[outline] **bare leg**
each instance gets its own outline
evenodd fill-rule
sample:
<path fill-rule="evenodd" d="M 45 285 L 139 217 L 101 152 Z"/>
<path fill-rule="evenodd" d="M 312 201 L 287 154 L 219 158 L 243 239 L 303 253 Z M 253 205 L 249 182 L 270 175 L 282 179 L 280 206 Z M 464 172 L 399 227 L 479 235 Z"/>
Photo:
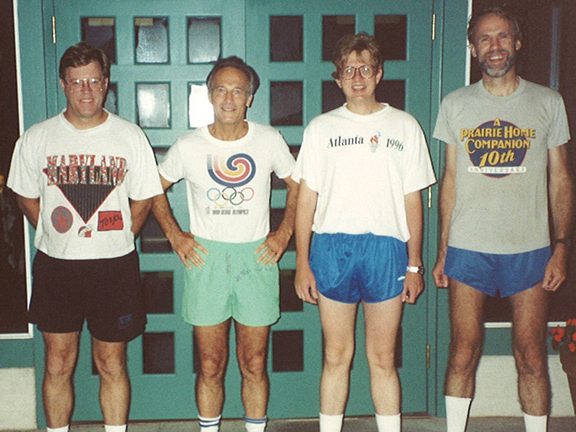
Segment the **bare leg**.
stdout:
<path fill-rule="evenodd" d="M 127 422 L 130 403 L 130 384 L 127 371 L 126 358 L 126 342 L 104 342 L 93 337 L 92 342 L 94 362 L 100 376 L 100 402 L 105 425 L 125 425 Z"/>
<path fill-rule="evenodd" d="M 48 427 L 53 428 L 63 427 L 69 424 L 74 403 L 73 375 L 78 355 L 79 343 L 79 332 L 67 333 L 51 333 L 43 332 L 45 347 L 45 369 L 43 383 L 43 395 L 44 405 L 47 422 Z"/>
<path fill-rule="evenodd" d="M 449 362 L 446 374 L 445 389 L 445 395 L 464 398 L 472 398 L 475 390 L 475 377 L 482 350 L 483 338 L 483 307 L 486 295 L 471 287 L 455 280 L 451 279 L 449 285 L 451 336 Z"/>
<path fill-rule="evenodd" d="M 196 385 L 196 399 L 200 417 L 213 418 L 217 417 L 221 414 L 224 401 L 224 378 L 227 364 L 229 349 L 228 345 L 229 339 L 230 319 L 220 324 L 213 326 L 194 326 L 194 335 L 199 354 L 200 363 L 197 374 Z"/>
<path fill-rule="evenodd" d="M 320 295 L 319 302 L 320 317 L 322 325 L 324 342 L 324 359 L 320 389 L 320 413 L 328 415 L 343 414 L 348 396 L 350 367 L 355 345 L 354 332 L 357 304 L 348 304 L 337 302 Z"/>
<path fill-rule="evenodd" d="M 550 383 L 548 373 L 546 350 L 546 333 L 548 294 L 539 283 L 534 287 L 510 297 L 513 313 L 513 349 L 518 375 L 518 389 L 521 406 L 524 413 L 535 416 L 545 416 L 549 414 L 550 408 Z"/>
<path fill-rule="evenodd" d="M 396 339 L 402 313 L 402 304 L 400 296 L 384 302 L 369 304 L 363 304 L 365 316 L 366 342 L 366 349 L 370 372 L 372 397 L 376 413 L 383 415 L 396 415 L 400 413 L 400 407 L 401 391 L 399 379 L 394 361 Z"/>
<path fill-rule="evenodd" d="M 269 394 L 269 383 L 266 368 L 267 354 L 270 326 L 254 327 L 245 326 L 239 323 L 235 323 L 237 343 L 237 356 L 240 369 L 242 376 L 242 399 L 244 406 L 246 416 L 251 418 L 260 419 L 266 416 L 267 406 Z"/>

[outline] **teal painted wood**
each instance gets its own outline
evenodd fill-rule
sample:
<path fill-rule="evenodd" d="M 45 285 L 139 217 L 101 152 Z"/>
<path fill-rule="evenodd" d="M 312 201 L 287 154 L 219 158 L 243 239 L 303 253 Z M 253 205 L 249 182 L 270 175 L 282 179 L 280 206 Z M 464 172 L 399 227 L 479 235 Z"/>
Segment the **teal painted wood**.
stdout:
<path fill-rule="evenodd" d="M 222 16 L 222 47 L 224 56 L 235 54 L 247 58 L 263 78 L 261 88 L 249 113 L 249 119 L 269 123 L 269 80 L 304 77 L 304 125 L 321 112 L 321 82 L 329 78 L 333 65 L 320 60 L 322 14 L 356 15 L 356 31 L 373 32 L 373 14 L 407 14 L 409 33 L 408 60 L 385 62 L 385 78 L 406 80 L 406 110 L 416 116 L 429 137 L 436 116 L 440 96 L 464 84 L 466 3 L 458 0 L 365 1 L 361 12 L 344 1 L 286 1 L 272 0 L 198 1 L 160 0 L 150 1 L 26 0 L 18 10 L 21 30 L 24 119 L 26 127 L 58 112 L 65 103 L 58 86 L 57 62 L 64 50 L 80 39 L 80 16 L 116 17 L 118 63 L 112 67 L 112 81 L 119 83 L 119 114 L 131 121 L 136 121 L 135 84 L 141 81 L 171 82 L 172 128 L 165 130 L 145 130 L 154 147 L 169 147 L 177 137 L 187 132 L 187 86 L 189 82 L 203 82 L 211 65 L 187 65 L 183 37 L 187 16 Z M 169 315 L 150 315 L 148 332 L 174 331 L 176 348 L 176 373 L 168 375 L 144 375 L 142 369 L 142 340 L 138 339 L 129 345 L 129 361 L 133 387 L 132 419 L 169 419 L 196 417 L 193 392 L 191 328 L 180 319 L 182 275 L 177 258 L 172 254 L 140 254 L 143 271 L 174 271 L 174 313 Z M 428 289 L 415 307 L 407 307 L 403 324 L 403 367 L 400 371 L 404 397 L 403 412 L 442 413 L 441 394 L 447 347 L 447 305 L 445 291 L 436 291 L 428 274 Z M 321 365 L 321 336 L 316 307 L 306 305 L 303 312 L 287 312 L 273 330 L 304 329 L 305 370 L 301 373 L 271 373 L 271 396 L 269 413 L 271 417 L 315 417 L 318 412 L 318 388 Z M 165 16 L 169 18 L 170 61 L 168 65 L 133 65 L 133 20 L 134 16 Z M 269 62 L 268 17 L 272 15 L 304 15 L 304 61 L 292 64 Z M 100 420 L 101 416 L 97 400 L 98 378 L 91 373 L 90 342 L 85 331 L 76 378 L 77 392 L 76 421 Z M 373 411 L 369 397 L 366 362 L 362 351 L 363 335 L 360 327 L 348 414 L 365 414 Z M 239 373 L 232 360 L 228 372 L 225 417 L 241 417 L 243 413 L 239 398 Z M 436 254 L 437 187 L 432 194 L 433 208 L 425 215 L 428 221 L 424 255 L 430 270 Z M 183 224 L 187 224 L 184 187 L 180 183 L 171 194 L 175 214 Z M 300 144 L 304 126 L 280 127 L 289 144 Z M 39 389 L 42 375 L 43 344 L 37 334 L 34 341 Z M 430 146 L 437 174 L 441 173 L 441 147 L 432 142 Z M 431 370 L 425 370 L 425 343 L 432 343 Z M 436 42 L 431 43 L 431 11 L 437 12 Z M 287 253 L 281 264 L 282 268 L 294 268 L 294 253 Z M 56 46 L 51 41 L 51 14 L 56 17 Z M 278 192 L 272 199 L 274 208 L 282 205 L 283 192 Z M 43 413 L 39 402 L 39 424 L 43 424 Z"/>
<path fill-rule="evenodd" d="M 0 369 L 9 368 L 25 368 L 34 367 L 34 348 L 32 339 L 22 339 L 16 340 L 4 339 L 0 341 Z"/>
<path fill-rule="evenodd" d="M 178 136 L 188 132 L 188 83 L 204 82 L 211 65 L 187 65 L 186 48 L 185 28 L 187 17 L 221 16 L 223 29 L 222 50 L 224 55 L 238 54 L 243 56 L 244 44 L 244 1 L 199 1 L 192 3 L 172 0 L 152 1 L 95 2 L 82 0 L 71 3 L 64 0 L 35 0 L 35 5 L 27 4 L 20 22 L 41 29 L 35 40 L 29 37 L 22 45 L 28 48 L 23 53 L 26 62 L 42 59 L 42 54 L 28 58 L 27 54 L 40 42 L 45 44 L 45 67 L 41 64 L 31 68 L 29 82 L 46 82 L 29 88 L 45 92 L 46 102 L 24 111 L 34 118 L 28 126 L 57 113 L 65 107 L 65 99 L 58 87 L 58 60 L 66 48 L 81 40 L 80 18 L 85 17 L 115 17 L 118 62 L 111 67 L 111 81 L 118 83 L 119 115 L 131 121 L 136 121 L 135 87 L 137 82 L 171 82 L 171 128 L 164 130 L 145 130 L 153 146 L 160 148 L 170 146 Z M 141 254 L 141 271 L 174 271 L 174 313 L 169 315 L 149 315 L 148 332 L 173 332 L 176 350 L 175 373 L 168 375 L 151 375 L 143 373 L 142 338 L 129 343 L 128 353 L 130 373 L 132 380 L 132 419 L 169 419 L 194 418 L 196 414 L 193 397 L 194 379 L 192 368 L 192 329 L 180 317 L 183 274 L 178 258 L 172 254 Z M 147 16 L 168 16 L 170 24 L 170 63 L 166 65 L 134 65 L 133 46 L 133 18 Z M 82 335 L 76 378 L 76 401 L 74 421 L 100 421 L 101 415 L 98 400 L 99 379 L 92 372 L 90 335 L 85 330 Z M 185 200 L 185 188 L 179 183 L 170 194 L 175 214 L 184 226 L 188 224 Z M 43 343 L 37 333 L 35 340 L 37 383 L 40 389 L 43 370 Z M 230 394 L 239 395 L 239 375 L 236 368 L 230 367 L 227 388 Z M 231 398 L 227 403 L 226 416 L 242 416 L 242 407 Z M 39 426 L 45 424 L 40 395 L 38 391 Z M 52 14 L 56 23 L 56 45 L 52 44 L 51 35 Z M 38 96 L 25 94 L 24 101 L 33 105 Z M 46 77 L 32 79 L 45 69 Z"/>
<path fill-rule="evenodd" d="M 20 61 L 22 120 L 24 130 L 34 124 L 47 118 L 48 114 L 54 111 L 54 100 L 50 97 L 55 93 L 47 87 L 54 60 L 53 52 L 49 43 L 49 37 L 45 37 L 47 29 L 47 17 L 51 15 L 51 2 L 39 0 L 20 0 L 16 3 L 18 35 L 20 47 Z M 43 345 L 38 333 L 34 330 L 34 336 L 32 341 L 14 346 L 11 342 L 7 343 L 28 365 L 30 361 L 36 369 L 36 388 L 41 390 L 43 367 Z M 29 237 L 30 254 L 27 258 L 27 265 L 31 266 L 35 251 L 33 243 L 34 231 L 28 223 L 26 227 Z M 37 391 L 36 396 L 39 425 L 46 425 L 42 408 L 41 392 Z M 31 353 L 30 343 L 32 347 Z"/>
<path fill-rule="evenodd" d="M 346 1 L 308 1 L 254 0 L 252 13 L 247 13 L 247 59 L 264 78 L 251 113 L 261 121 L 267 122 L 270 118 L 270 81 L 302 81 L 304 89 L 303 126 L 285 126 L 279 128 L 290 144 L 300 145 L 305 125 L 322 111 L 322 82 L 331 80 L 330 74 L 334 69 L 332 63 L 322 60 L 322 17 L 326 15 L 351 15 L 355 17 L 356 32 L 363 31 L 374 34 L 374 15 L 407 15 L 407 60 L 385 61 L 384 68 L 384 80 L 405 80 L 406 92 L 405 109 L 419 120 L 428 136 L 430 132 L 430 105 L 432 50 L 431 29 L 433 1 L 363 1 L 360 9 L 357 4 Z M 299 318 L 290 322 L 283 319 L 275 327 L 281 329 L 302 329 L 305 335 L 305 371 L 290 374 L 296 376 L 287 387 L 272 387 L 272 396 L 280 401 L 271 400 L 270 413 L 276 417 L 315 416 L 319 409 L 318 389 L 322 355 L 321 332 L 317 308 L 308 307 L 302 312 L 291 312 Z M 399 371 L 403 386 L 403 413 L 428 413 L 426 354 L 428 305 L 428 293 L 424 292 L 416 306 L 407 306 L 403 319 L 402 366 Z M 303 16 L 303 62 L 270 62 L 270 16 L 287 16 L 298 15 Z M 351 391 L 346 414 L 373 414 L 369 388 L 368 368 L 364 352 L 364 331 L 360 314 L 357 336 L 357 347 L 351 381 Z M 303 396 L 312 390 L 310 402 Z M 300 395 L 295 400 L 293 394 Z"/>
<path fill-rule="evenodd" d="M 434 126 L 442 97 L 465 84 L 467 48 L 466 33 L 469 3 L 473 0 L 464 1 L 460 0 L 436 0 L 435 5 L 435 11 L 437 15 L 437 37 L 434 47 L 431 114 L 431 131 Z M 449 323 L 448 293 L 446 289 L 436 289 L 430 276 L 427 281 L 428 291 L 435 292 L 430 297 L 434 299 L 430 309 L 436 311 L 429 316 L 428 327 L 431 331 L 432 350 L 432 368 L 429 379 L 434 381 L 430 386 L 429 398 L 430 402 L 430 413 L 441 416 L 445 415 L 445 410 L 443 392 L 444 377 L 448 359 L 448 352 L 450 336 Z M 436 259 L 439 231 L 438 200 L 439 185 L 433 188 L 433 209 L 430 213 L 428 242 L 428 250 L 432 265 Z M 443 143 L 430 139 L 431 152 L 437 176 L 440 180 L 444 167 L 444 154 Z"/>

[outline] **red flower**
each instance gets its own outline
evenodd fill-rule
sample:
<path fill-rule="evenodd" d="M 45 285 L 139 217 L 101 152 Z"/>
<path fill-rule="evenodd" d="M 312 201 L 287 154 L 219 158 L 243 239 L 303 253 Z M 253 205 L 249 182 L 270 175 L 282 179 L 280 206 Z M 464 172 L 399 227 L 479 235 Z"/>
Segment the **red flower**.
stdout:
<path fill-rule="evenodd" d="M 556 328 L 551 330 L 551 333 L 555 342 L 559 342 L 564 338 L 565 334 L 565 329 L 561 327 L 557 326 Z"/>
<path fill-rule="evenodd" d="M 552 348 L 555 350 L 559 350 L 562 346 L 566 345 L 567 349 L 571 352 L 576 352 L 576 318 L 571 318 L 566 321 L 565 326 L 557 326 L 549 330 L 549 334 L 551 335 L 552 339 Z"/>

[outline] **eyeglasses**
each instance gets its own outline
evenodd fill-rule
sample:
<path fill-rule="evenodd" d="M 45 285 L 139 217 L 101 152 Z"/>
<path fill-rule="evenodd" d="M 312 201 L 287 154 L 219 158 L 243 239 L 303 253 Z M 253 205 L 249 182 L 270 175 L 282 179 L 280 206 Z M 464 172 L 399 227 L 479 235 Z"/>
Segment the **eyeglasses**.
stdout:
<path fill-rule="evenodd" d="M 103 86 L 103 80 L 98 78 L 85 78 L 83 79 L 74 79 L 65 81 L 70 88 L 75 91 L 80 91 L 84 85 L 88 86 L 92 90 L 102 90 Z"/>
<path fill-rule="evenodd" d="M 226 97 L 229 93 L 231 94 L 233 98 L 238 98 L 245 97 L 250 93 L 246 90 L 238 87 L 233 88 L 229 90 L 223 86 L 219 86 L 212 89 L 212 91 L 213 95 L 217 97 Z"/>
<path fill-rule="evenodd" d="M 363 65 L 357 67 L 349 66 L 341 70 L 340 75 L 341 79 L 347 80 L 349 79 L 353 79 L 358 70 L 361 76 L 361 77 L 366 79 L 370 78 L 374 75 L 375 71 L 374 67 L 370 65 Z"/>

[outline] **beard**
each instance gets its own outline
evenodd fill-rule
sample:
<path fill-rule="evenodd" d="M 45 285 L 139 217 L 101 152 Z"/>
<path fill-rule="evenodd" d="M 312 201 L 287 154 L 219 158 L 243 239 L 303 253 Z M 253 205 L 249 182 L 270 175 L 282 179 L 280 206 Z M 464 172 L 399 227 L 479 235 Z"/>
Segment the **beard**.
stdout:
<path fill-rule="evenodd" d="M 488 66 L 488 62 L 486 59 L 494 52 L 487 52 L 483 59 L 479 59 L 478 62 L 480 68 L 482 72 L 489 76 L 493 78 L 498 78 L 503 76 L 507 74 L 512 68 L 516 64 L 517 56 L 516 50 L 510 53 L 507 51 L 499 51 L 508 54 L 508 58 L 502 67 L 498 68 L 492 68 Z"/>

